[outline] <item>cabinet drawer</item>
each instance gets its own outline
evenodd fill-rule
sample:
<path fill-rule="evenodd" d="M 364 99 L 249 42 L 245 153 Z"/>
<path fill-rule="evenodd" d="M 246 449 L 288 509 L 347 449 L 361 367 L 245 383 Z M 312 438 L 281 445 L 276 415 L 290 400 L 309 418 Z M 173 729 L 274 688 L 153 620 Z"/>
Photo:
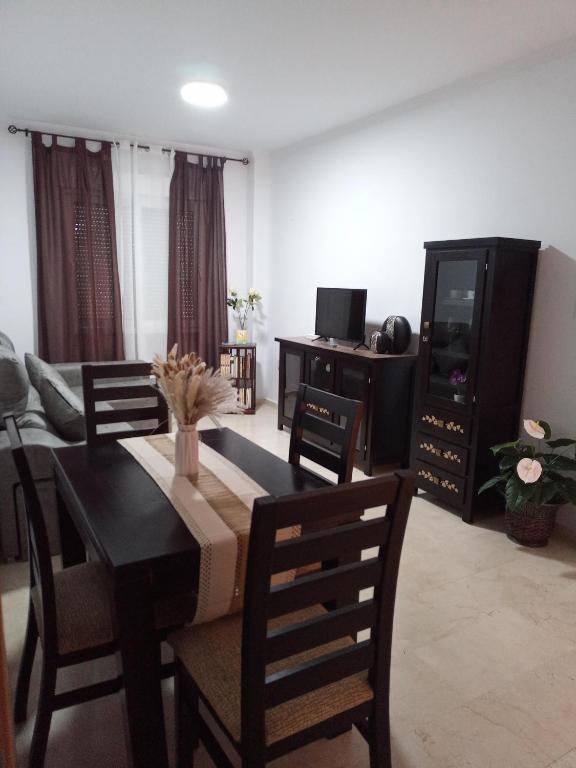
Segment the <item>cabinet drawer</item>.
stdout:
<path fill-rule="evenodd" d="M 424 407 L 419 410 L 417 420 L 417 428 L 427 433 L 448 439 L 451 441 L 466 445 L 470 443 L 472 421 L 470 418 L 451 413 L 438 410 L 434 408 Z"/>
<path fill-rule="evenodd" d="M 468 462 L 468 449 L 439 439 L 434 436 L 424 433 L 417 433 L 415 437 L 414 452 L 414 456 L 423 461 L 447 470 L 458 475 L 466 475 Z"/>
<path fill-rule="evenodd" d="M 437 467 L 416 460 L 413 467 L 416 474 L 416 481 L 418 487 L 433 494 L 439 498 L 453 505 L 463 505 L 465 500 L 466 480 L 458 477 Z"/>

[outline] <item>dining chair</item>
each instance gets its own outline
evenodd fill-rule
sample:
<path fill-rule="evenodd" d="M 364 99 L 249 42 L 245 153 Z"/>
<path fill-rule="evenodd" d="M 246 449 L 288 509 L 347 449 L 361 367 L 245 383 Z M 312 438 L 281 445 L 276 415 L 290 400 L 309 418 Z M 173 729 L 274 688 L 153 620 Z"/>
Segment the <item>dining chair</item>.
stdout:
<path fill-rule="evenodd" d="M 298 388 L 292 424 L 289 451 L 289 463 L 299 465 L 302 456 L 337 474 L 338 483 L 351 482 L 357 438 L 363 413 L 363 403 L 350 399 L 301 383 Z M 309 440 L 310 435 L 315 441 Z"/>
<path fill-rule="evenodd" d="M 389 686 L 392 632 L 397 576 L 405 529 L 414 486 L 413 473 L 401 470 L 394 475 L 277 498 L 267 496 L 254 501 L 250 538 L 243 614 L 176 631 L 167 637 L 176 654 L 177 767 L 191 768 L 194 750 L 201 739 L 218 768 L 231 768 L 232 764 L 203 713 L 207 709 L 240 756 L 243 768 L 261 768 L 269 762 L 312 741 L 329 736 L 355 725 L 368 741 L 371 768 L 390 768 Z M 331 519 L 334 509 L 345 514 L 387 505 L 386 514 L 307 534 L 302 531 L 306 522 Z M 297 579 L 273 581 L 272 577 L 317 560 L 338 562 L 343 555 L 365 551 L 365 558 Z M 328 612 L 323 604 L 337 597 L 343 588 L 356 590 L 356 602 Z M 294 537 L 279 539 L 278 531 L 292 527 Z M 373 587 L 373 596 L 361 601 L 358 591 Z M 370 629 L 368 639 L 357 640 L 358 631 Z"/>
<path fill-rule="evenodd" d="M 28 534 L 30 586 L 26 634 L 14 699 L 14 719 L 17 724 L 26 720 L 31 675 L 38 639 L 42 649 L 42 668 L 38 704 L 28 763 L 31 768 L 43 768 L 52 715 L 55 711 L 118 692 L 124 683 L 121 676 L 56 694 L 56 681 L 58 669 L 100 658 L 116 652 L 118 646 L 111 584 L 104 563 L 88 562 L 53 572 L 46 525 L 35 483 L 14 415 L 5 413 L 4 421 L 18 475 L 23 488 Z M 181 595 L 156 603 L 155 616 L 159 642 L 166 637 L 167 632 L 191 619 L 195 612 L 190 602 L 195 596 Z M 173 674 L 174 664 L 166 664 L 161 671 L 163 677 Z"/>
<path fill-rule="evenodd" d="M 91 446 L 127 437 L 143 436 L 169 432 L 168 410 L 167 405 L 160 391 L 153 382 L 150 362 L 121 362 L 119 363 L 89 364 L 82 365 L 82 378 L 87 444 Z"/>

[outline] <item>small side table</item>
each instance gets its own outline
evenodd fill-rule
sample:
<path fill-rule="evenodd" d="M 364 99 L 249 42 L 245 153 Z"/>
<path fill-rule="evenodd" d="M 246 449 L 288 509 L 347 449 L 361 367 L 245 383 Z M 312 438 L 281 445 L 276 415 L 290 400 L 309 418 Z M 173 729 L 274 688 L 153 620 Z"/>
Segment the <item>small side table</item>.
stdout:
<path fill-rule="evenodd" d="M 256 407 L 256 344 L 245 344 L 223 343 L 220 350 L 220 368 L 223 375 L 230 377 L 238 392 L 239 402 L 245 406 L 244 414 L 254 414 Z"/>

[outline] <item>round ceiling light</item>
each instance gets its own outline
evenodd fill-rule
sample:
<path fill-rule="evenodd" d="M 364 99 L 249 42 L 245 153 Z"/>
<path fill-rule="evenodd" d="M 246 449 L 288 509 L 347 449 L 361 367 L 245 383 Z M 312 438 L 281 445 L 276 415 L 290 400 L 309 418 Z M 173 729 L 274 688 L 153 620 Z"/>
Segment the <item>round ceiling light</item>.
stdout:
<path fill-rule="evenodd" d="M 195 81 L 186 84 L 182 87 L 180 92 L 183 100 L 195 106 L 206 108 L 212 108 L 221 106 L 227 102 L 228 98 L 227 94 L 223 87 L 217 84 L 208 82 Z"/>

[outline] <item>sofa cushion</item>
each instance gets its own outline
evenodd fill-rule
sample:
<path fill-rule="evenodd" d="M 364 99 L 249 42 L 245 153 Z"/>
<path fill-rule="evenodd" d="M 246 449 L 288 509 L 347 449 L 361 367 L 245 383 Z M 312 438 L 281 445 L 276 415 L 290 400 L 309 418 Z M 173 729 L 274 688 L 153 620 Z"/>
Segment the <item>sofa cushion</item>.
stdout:
<path fill-rule="evenodd" d="M 80 399 L 74 394 L 63 380 L 58 376 L 53 378 L 43 378 L 40 383 L 40 393 L 46 414 L 61 435 L 69 440 L 80 441 L 85 439 L 85 422 L 83 405 Z"/>
<path fill-rule="evenodd" d="M 10 338 L 5 334 L 0 331 L 0 347 L 4 347 L 9 349 L 13 351 L 15 351 L 14 345 L 13 344 Z"/>
<path fill-rule="evenodd" d="M 0 345 L 0 417 L 3 413 L 12 412 L 18 416 L 25 412 L 29 391 L 29 381 L 25 366 L 13 351 L 7 347 Z"/>
<path fill-rule="evenodd" d="M 32 385 L 41 393 L 42 389 L 41 383 L 44 379 L 48 379 L 58 381 L 63 384 L 67 383 L 55 367 L 44 361 L 40 358 L 30 353 L 25 353 L 25 365 Z"/>

